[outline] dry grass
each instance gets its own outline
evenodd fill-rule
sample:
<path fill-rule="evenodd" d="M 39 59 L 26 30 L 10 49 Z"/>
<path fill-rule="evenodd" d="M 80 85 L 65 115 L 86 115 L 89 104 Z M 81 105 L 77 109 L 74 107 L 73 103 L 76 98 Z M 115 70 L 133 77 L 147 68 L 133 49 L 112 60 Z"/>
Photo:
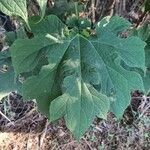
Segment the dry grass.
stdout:
<path fill-rule="evenodd" d="M 112 149 L 119 150 L 148 150 L 150 145 L 149 133 L 150 127 L 150 107 L 149 98 L 143 97 L 134 97 L 134 104 L 136 99 L 137 103 L 136 107 L 132 105 L 127 109 L 122 120 L 117 120 L 110 112 L 108 115 L 107 121 L 96 118 L 89 130 L 81 140 L 80 143 L 75 140 L 67 129 L 63 119 L 53 123 L 54 124 L 50 124 L 46 118 L 36 111 L 36 105 L 32 102 L 23 102 L 20 98 L 18 103 L 18 97 L 12 95 L 10 103 L 6 103 L 9 99 L 5 100 L 6 114 L 4 112 L 4 101 L 0 105 L 0 110 L 10 119 L 8 120 L 4 117 L 0 116 L 0 132 L 0 149 L 5 150 L 18 150 L 22 149 L 41 150 L 50 150 L 48 149 L 57 150 L 114 150 Z M 11 109 L 19 103 L 21 103 L 18 108 Z M 136 110 L 131 109 L 131 106 Z M 10 123 L 9 120 L 15 124 Z"/>

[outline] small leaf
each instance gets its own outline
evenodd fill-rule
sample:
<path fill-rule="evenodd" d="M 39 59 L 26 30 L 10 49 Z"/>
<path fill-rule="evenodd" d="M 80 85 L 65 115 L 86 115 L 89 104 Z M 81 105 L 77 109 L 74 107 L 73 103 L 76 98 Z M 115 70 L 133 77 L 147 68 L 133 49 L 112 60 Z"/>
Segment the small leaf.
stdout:
<path fill-rule="evenodd" d="M 4 13 L 10 16 L 15 15 L 20 17 L 25 21 L 29 28 L 28 20 L 28 16 L 27 9 L 26 0 L 1 0 L 0 3 L 0 10 Z"/>
<path fill-rule="evenodd" d="M 150 0 L 145 0 L 144 5 L 145 3 L 145 11 L 148 12 L 150 11 Z"/>
<path fill-rule="evenodd" d="M 41 13 L 41 17 L 40 22 L 42 20 L 45 14 L 46 7 L 47 3 L 47 0 L 37 0 L 38 3 L 40 7 Z"/>
<path fill-rule="evenodd" d="M 41 22 L 29 25 L 31 26 L 32 33 L 33 32 L 35 35 L 44 34 L 42 35 L 46 34 L 50 34 L 58 38 L 61 36 L 61 37 L 64 36 L 64 32 L 63 34 L 65 27 L 65 26 L 62 22 L 58 17 L 54 15 L 49 15 L 51 16 L 48 16 Z"/>
<path fill-rule="evenodd" d="M 147 41 L 148 38 L 150 34 L 150 24 L 144 24 L 143 26 L 137 29 L 134 29 L 132 35 L 134 36 L 138 36 L 141 40 L 146 41 Z"/>
<path fill-rule="evenodd" d="M 9 45 L 10 47 L 16 39 L 22 39 L 27 38 L 27 36 L 23 27 L 20 28 L 15 31 L 7 32 L 6 35 L 6 40 L 5 38 L 6 41 Z"/>

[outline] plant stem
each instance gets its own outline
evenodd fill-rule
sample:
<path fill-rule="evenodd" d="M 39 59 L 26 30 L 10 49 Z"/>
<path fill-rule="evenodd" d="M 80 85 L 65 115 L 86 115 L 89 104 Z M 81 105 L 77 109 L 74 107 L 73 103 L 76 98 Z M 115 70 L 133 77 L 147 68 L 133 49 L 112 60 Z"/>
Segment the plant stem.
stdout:
<path fill-rule="evenodd" d="M 75 10 L 77 18 L 79 19 L 79 15 L 78 8 L 78 2 L 75 2 Z"/>

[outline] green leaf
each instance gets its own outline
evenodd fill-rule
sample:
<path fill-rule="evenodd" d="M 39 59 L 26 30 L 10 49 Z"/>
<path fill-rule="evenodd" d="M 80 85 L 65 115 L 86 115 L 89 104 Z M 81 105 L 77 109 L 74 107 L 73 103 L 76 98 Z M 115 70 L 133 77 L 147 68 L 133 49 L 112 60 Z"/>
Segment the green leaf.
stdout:
<path fill-rule="evenodd" d="M 107 17 L 103 19 L 98 24 L 96 29 L 98 34 L 99 42 L 113 47 L 115 48 L 115 50 L 127 65 L 131 67 L 134 67 L 141 68 L 144 72 L 145 68 L 145 63 L 144 58 L 145 60 L 145 55 L 143 51 L 143 49 L 145 46 L 146 45 L 144 41 L 143 43 L 139 38 L 135 37 L 121 38 L 119 37 L 119 33 L 123 32 L 125 29 L 129 28 L 130 23 L 124 19 L 117 16 L 113 16 L 109 21 Z M 133 59 L 134 58 L 136 59 Z"/>
<path fill-rule="evenodd" d="M 124 31 L 130 27 L 131 25 L 132 24 L 123 18 L 118 16 L 110 17 L 108 16 L 102 19 L 102 20 L 98 22 L 97 27 L 97 34 L 99 34 L 100 36 L 101 32 L 107 31 L 106 32 L 112 33 L 116 35 L 117 33 L 117 35 L 123 31 Z"/>
<path fill-rule="evenodd" d="M 20 17 L 25 21 L 29 28 L 28 21 L 28 16 L 27 9 L 26 0 L 0 0 L 0 10 L 4 13 L 10 16 L 15 15 Z"/>
<path fill-rule="evenodd" d="M 42 52 L 44 51 L 46 47 L 51 45 L 57 43 L 57 39 L 52 39 L 45 36 L 39 36 L 32 39 L 19 39 L 15 41 L 11 48 L 11 53 L 13 65 L 14 66 L 16 75 L 21 74 L 19 73 L 29 72 L 33 70 L 38 64 L 39 61 L 42 56 Z"/>
<path fill-rule="evenodd" d="M 40 7 L 41 13 L 41 17 L 40 22 L 42 20 L 45 14 L 46 7 L 47 3 L 47 0 L 37 0 L 38 3 Z"/>
<path fill-rule="evenodd" d="M 55 120 L 63 116 L 65 117 L 66 124 L 72 133 L 73 132 L 74 136 L 79 139 L 91 124 L 93 121 L 96 115 L 102 118 L 106 118 L 107 113 L 109 109 L 109 99 L 105 96 L 103 94 L 99 93 L 93 88 L 89 86 L 85 80 L 86 78 L 86 74 L 82 74 L 84 73 L 84 63 L 89 63 L 85 55 L 87 50 L 85 46 L 86 45 L 90 45 L 89 41 L 85 39 L 82 36 L 78 35 L 74 37 L 74 38 L 71 42 L 68 49 L 64 59 L 62 68 L 62 73 L 61 75 L 65 76 L 64 81 L 62 87 L 63 95 L 57 98 L 53 101 L 52 102 L 50 106 L 50 117 L 51 121 Z"/>
<path fill-rule="evenodd" d="M 74 3 L 72 0 L 67 1 L 69 0 L 55 0 L 54 6 L 50 9 L 49 8 L 49 13 L 52 14 L 54 14 L 58 16 L 61 16 L 62 19 L 62 16 L 66 13 L 68 13 L 75 12 Z"/>
<path fill-rule="evenodd" d="M 9 93 L 13 91 L 17 91 L 19 88 L 19 84 L 15 83 L 14 71 L 10 60 L 10 54 L 9 56 L 8 52 L 0 52 L 0 100 L 4 97 L 8 95 Z"/>
<path fill-rule="evenodd" d="M 64 117 L 67 126 L 76 138 L 79 139 L 90 126 L 96 116 L 106 119 L 108 110 L 111 110 L 118 118 L 122 117 L 124 111 L 130 103 L 130 92 L 138 89 L 144 91 L 144 88 L 142 78 L 138 72 L 127 69 L 129 67 L 134 69 L 135 67 L 145 71 L 145 58 L 144 51 L 145 43 L 138 38 L 133 36 L 132 37 L 122 38 L 120 33 L 129 28 L 130 23 L 122 18 L 116 16 L 112 18 L 105 18 L 100 22 L 98 24 L 96 28 L 96 35 L 86 38 L 75 32 L 75 31 L 66 37 L 65 32 L 66 27 L 56 16 L 52 15 L 45 18 L 37 24 L 32 24 L 31 27 L 33 30 L 34 38 L 17 40 L 11 47 L 11 52 L 12 60 L 16 75 L 28 72 L 30 74 L 25 80 L 22 87 L 22 91 L 24 99 L 36 99 L 39 109 L 52 121 L 56 120 L 62 117 Z M 30 73 L 38 66 L 38 71 L 34 74 Z M 47 62 L 46 64 L 40 62 L 41 58 Z M 126 64 L 126 68 L 121 64 Z"/>
<path fill-rule="evenodd" d="M 150 92 L 150 58 L 149 60 L 150 56 L 150 35 L 149 37 L 146 42 L 147 42 L 147 44 L 145 48 L 145 52 L 146 62 L 147 71 L 146 69 L 146 76 L 143 75 L 143 80 L 145 88 L 145 89 L 148 95 Z"/>
<path fill-rule="evenodd" d="M 137 29 L 134 29 L 132 35 L 134 36 L 138 36 L 141 40 L 146 41 L 147 41 L 148 38 L 150 34 L 150 24 L 144 24 L 143 26 Z"/>
<path fill-rule="evenodd" d="M 21 27 L 15 31 L 7 32 L 6 34 L 6 38 L 5 39 L 9 46 L 11 46 L 15 40 L 21 38 L 22 39 L 27 38 L 27 36 L 23 27 Z"/>
<path fill-rule="evenodd" d="M 33 70 L 38 64 L 41 59 L 41 57 L 45 57 L 44 54 L 48 51 L 49 47 L 55 44 L 63 42 L 62 41 L 63 31 L 65 27 L 65 26 L 56 16 L 52 15 L 47 17 L 41 22 L 32 26 L 31 24 L 31 29 L 33 26 L 33 32 L 34 32 L 36 36 L 34 38 L 30 39 L 17 39 L 13 44 L 11 47 L 11 53 L 13 65 L 14 66 L 16 75 L 21 74 L 19 73 L 29 72 Z M 53 35 L 55 36 L 50 36 Z"/>
<path fill-rule="evenodd" d="M 145 56 L 146 62 L 145 60 L 146 64 L 146 66 L 149 70 L 150 68 L 150 58 L 149 60 L 150 54 L 150 35 L 146 42 L 147 44 L 145 48 Z"/>
<path fill-rule="evenodd" d="M 145 4 L 144 2 L 145 6 L 145 11 L 148 12 L 150 11 L 150 0 L 145 0 Z"/>
<path fill-rule="evenodd" d="M 147 69 L 146 75 L 147 76 L 143 77 L 144 86 L 146 91 L 146 94 L 149 94 L 150 92 L 150 71 L 148 70 Z"/>
<path fill-rule="evenodd" d="M 23 85 L 23 92 L 22 92 L 25 99 L 36 99 L 39 107 L 42 112 L 49 117 L 48 112 L 49 105 L 48 105 L 53 98 L 49 97 L 54 97 L 55 93 L 54 95 L 53 89 L 57 88 L 56 84 L 53 86 L 54 81 L 55 76 L 59 62 L 63 56 L 68 45 L 69 40 L 65 41 L 62 41 L 61 36 L 59 34 L 62 29 L 64 26 L 62 22 L 56 17 L 52 15 L 48 17 L 43 20 L 43 24 L 40 23 L 35 28 L 35 33 L 38 31 L 41 26 L 42 25 L 47 23 L 50 25 L 45 28 L 44 27 L 40 35 L 38 35 L 31 39 L 17 39 L 11 47 L 11 53 L 13 65 L 15 69 L 15 72 L 16 76 L 22 73 L 25 73 L 33 71 L 39 64 L 43 59 L 48 60 L 46 61 L 50 63 L 53 65 L 48 65 L 43 67 L 39 73 L 39 75 L 28 78 Z M 61 28 L 54 29 L 50 28 L 52 23 L 53 26 L 55 25 L 53 23 L 57 23 L 56 26 Z M 54 36 L 59 36 L 59 39 L 47 33 L 49 33 L 56 35 Z M 57 93 L 56 91 L 56 96 L 58 92 L 59 94 L 59 88 Z M 39 91 L 38 94 L 34 91 Z M 45 81 L 41 82 L 40 79 Z M 36 83 L 36 86 L 34 86 L 34 83 Z M 53 55 L 50 54 L 53 53 Z M 48 68 L 50 69 L 45 69 Z M 49 79 L 48 77 L 49 74 Z"/>
<path fill-rule="evenodd" d="M 49 107 L 50 103 L 55 97 L 55 95 L 58 96 L 60 89 L 56 86 L 59 79 L 57 78 L 57 74 L 58 66 L 68 46 L 68 42 L 64 43 L 63 44 L 50 46 L 48 49 L 48 54 L 52 54 L 51 53 L 54 55 L 48 55 L 49 65 L 43 66 L 39 74 L 39 75 L 30 77 L 24 82 L 23 87 L 23 97 L 26 99 L 36 99 L 40 110 L 48 117 L 49 117 Z"/>
<path fill-rule="evenodd" d="M 54 15 L 49 15 L 51 16 L 47 16 L 42 22 L 36 23 L 35 24 L 33 23 L 30 25 L 31 27 L 32 32 L 36 35 L 42 34 L 42 35 L 46 34 L 50 34 L 58 38 L 62 37 L 63 35 L 64 37 L 64 31 L 66 26 L 64 25 L 60 19 L 58 19 L 58 17 Z"/>
<path fill-rule="evenodd" d="M 144 50 L 145 44 L 146 43 L 142 42 L 138 37 L 120 38 L 117 33 L 122 31 L 128 27 L 128 24 L 121 19 L 122 18 L 118 19 L 118 17 L 113 17 L 112 20 L 114 21 L 108 20 L 105 18 L 101 21 L 103 22 L 98 23 L 97 30 L 98 34 L 96 38 L 90 39 L 93 44 L 98 54 L 100 59 L 103 61 L 101 68 L 103 67 L 103 75 L 104 73 L 103 77 L 101 72 L 99 75 L 101 79 L 101 90 L 108 95 L 114 95 L 114 102 L 112 102 L 111 107 L 111 111 L 113 111 L 115 115 L 119 118 L 123 115 L 124 110 L 130 103 L 130 94 L 131 90 L 135 90 L 140 89 L 144 92 L 143 82 L 141 76 L 137 73 L 133 71 L 129 71 L 124 69 L 121 65 L 120 60 L 124 61 L 128 66 L 133 67 L 141 68 L 141 69 L 145 70 L 145 61 Z M 118 20 L 123 21 L 119 24 Z M 117 21 L 118 25 L 115 25 Z M 123 25 L 119 26 L 121 23 Z"/>

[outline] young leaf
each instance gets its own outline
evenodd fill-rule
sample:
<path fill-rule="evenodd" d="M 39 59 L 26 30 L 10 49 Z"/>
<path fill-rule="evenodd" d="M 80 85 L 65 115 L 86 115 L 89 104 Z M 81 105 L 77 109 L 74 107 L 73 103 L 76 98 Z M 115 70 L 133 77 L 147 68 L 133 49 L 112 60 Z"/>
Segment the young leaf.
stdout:
<path fill-rule="evenodd" d="M 35 23 L 33 23 L 29 26 L 31 26 L 31 29 L 34 34 L 34 35 L 38 35 L 40 34 L 44 35 L 46 34 L 50 34 L 58 38 L 62 37 L 63 36 L 65 27 L 66 27 L 65 24 L 64 25 L 60 19 L 58 19 L 58 17 L 54 15 L 49 15 L 51 16 L 48 16 L 42 21 L 38 23 L 33 24 Z"/>
<path fill-rule="evenodd" d="M 4 13 L 10 16 L 15 15 L 20 17 L 25 21 L 29 28 L 28 19 L 28 15 L 27 11 L 26 0 L 1 0 L 0 3 L 0 10 Z"/>
<path fill-rule="evenodd" d="M 21 27 L 15 31 L 11 31 L 6 33 L 6 38 L 5 39 L 9 46 L 11 46 L 15 40 L 21 38 L 22 39 L 27 38 L 26 32 L 25 31 L 23 27 Z"/>

